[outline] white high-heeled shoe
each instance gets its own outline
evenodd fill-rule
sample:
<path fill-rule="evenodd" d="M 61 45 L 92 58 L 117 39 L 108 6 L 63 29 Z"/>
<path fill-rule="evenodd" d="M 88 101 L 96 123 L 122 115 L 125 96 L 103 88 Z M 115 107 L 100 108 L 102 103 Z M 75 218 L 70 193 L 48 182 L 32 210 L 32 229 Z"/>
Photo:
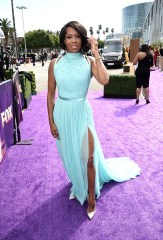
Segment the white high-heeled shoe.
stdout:
<path fill-rule="evenodd" d="M 95 214 L 96 210 L 95 208 L 94 211 L 90 212 L 87 211 L 87 215 L 90 220 L 92 219 Z"/>
<path fill-rule="evenodd" d="M 87 210 L 87 215 L 90 220 L 94 217 L 96 210 L 96 201 L 95 203 L 94 210 L 90 212 Z M 89 205 L 89 200 L 88 203 Z"/>
<path fill-rule="evenodd" d="M 72 200 L 76 198 L 75 195 L 74 195 L 71 193 L 70 192 L 69 199 L 70 200 Z"/>

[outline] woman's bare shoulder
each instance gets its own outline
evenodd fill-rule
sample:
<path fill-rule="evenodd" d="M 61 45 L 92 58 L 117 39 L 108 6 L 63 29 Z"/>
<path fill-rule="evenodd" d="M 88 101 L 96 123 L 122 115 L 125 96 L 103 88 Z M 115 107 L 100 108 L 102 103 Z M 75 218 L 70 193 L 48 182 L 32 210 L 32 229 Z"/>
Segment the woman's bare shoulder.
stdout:
<path fill-rule="evenodd" d="M 52 59 L 50 63 L 49 64 L 49 69 L 53 68 L 56 61 L 56 59 Z"/>
<path fill-rule="evenodd" d="M 147 54 L 144 52 L 139 52 L 138 55 L 139 60 L 141 60 L 145 57 L 146 57 Z"/>

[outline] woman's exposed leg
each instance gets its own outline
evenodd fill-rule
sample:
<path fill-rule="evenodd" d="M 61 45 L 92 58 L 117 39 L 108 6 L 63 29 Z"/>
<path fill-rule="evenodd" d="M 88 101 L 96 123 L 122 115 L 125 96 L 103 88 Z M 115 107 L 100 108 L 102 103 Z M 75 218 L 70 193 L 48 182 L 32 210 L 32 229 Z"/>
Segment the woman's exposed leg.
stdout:
<path fill-rule="evenodd" d="M 150 103 L 149 98 L 149 87 L 145 88 L 144 89 L 146 102 L 147 104 Z"/>
<path fill-rule="evenodd" d="M 140 95 L 141 89 L 142 88 L 136 88 L 136 97 L 138 100 Z"/>
<path fill-rule="evenodd" d="M 149 99 L 149 87 L 145 88 L 144 89 L 145 95 L 145 99 Z"/>
<path fill-rule="evenodd" d="M 140 103 L 139 102 L 139 98 L 141 90 L 141 88 L 136 88 L 136 104 Z"/>
<path fill-rule="evenodd" d="M 89 194 L 88 201 L 88 207 L 87 211 L 90 212 L 94 211 L 95 209 L 95 176 L 94 159 L 94 141 L 93 136 L 89 128 L 88 130 L 88 136 L 89 150 L 88 163 L 87 167 L 88 171 L 88 190 Z"/>

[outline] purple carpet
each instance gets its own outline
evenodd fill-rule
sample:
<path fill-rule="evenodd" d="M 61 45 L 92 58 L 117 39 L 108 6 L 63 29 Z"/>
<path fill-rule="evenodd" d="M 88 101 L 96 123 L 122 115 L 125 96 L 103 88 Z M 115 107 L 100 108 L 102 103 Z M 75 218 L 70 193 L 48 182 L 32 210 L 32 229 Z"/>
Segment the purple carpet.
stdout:
<path fill-rule="evenodd" d="M 33 97 L 29 107 L 24 113 L 24 120 L 21 124 L 21 130 L 22 140 L 29 139 L 33 139 L 32 145 L 16 145 L 11 147 L 0 165 L 0 239 L 7 240 L 88 240 L 92 239 L 97 240 L 163 240 L 163 73 L 158 70 L 151 72 L 150 87 L 150 104 L 146 105 L 145 100 L 141 100 L 139 105 L 135 105 L 135 99 L 104 99 L 101 91 L 90 91 L 88 95 L 93 111 L 96 129 L 104 152 L 105 157 L 118 157 L 127 156 L 134 160 L 142 169 L 141 175 L 135 179 L 121 183 L 117 183 L 112 181 L 104 186 L 101 192 L 101 196 L 97 202 L 97 209 L 96 214 L 92 221 L 88 220 L 86 213 L 87 203 L 82 206 L 75 200 L 68 201 L 69 191 L 71 186 L 64 170 L 57 151 L 54 139 L 50 135 L 47 117 L 46 102 L 46 92 L 43 92 Z"/>

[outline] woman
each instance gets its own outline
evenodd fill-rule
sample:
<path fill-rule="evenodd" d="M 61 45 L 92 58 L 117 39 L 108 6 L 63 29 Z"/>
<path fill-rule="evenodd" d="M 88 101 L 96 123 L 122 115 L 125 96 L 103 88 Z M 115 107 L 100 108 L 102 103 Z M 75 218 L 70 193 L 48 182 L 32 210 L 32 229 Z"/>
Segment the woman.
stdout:
<path fill-rule="evenodd" d="M 150 71 L 150 67 L 153 66 L 153 58 L 152 54 L 149 53 L 149 48 L 147 44 L 143 44 L 141 48 L 139 54 L 138 52 L 133 62 L 133 63 L 135 66 L 138 62 L 138 66 L 135 73 L 136 77 L 136 104 L 140 103 L 139 102 L 139 98 L 141 90 L 141 87 L 143 87 L 146 101 L 146 104 L 148 104 L 150 103 L 149 98 L 149 85 Z"/>
<path fill-rule="evenodd" d="M 160 54 L 158 49 L 157 46 L 154 50 L 154 64 L 156 67 L 157 63 L 157 58 Z"/>
<path fill-rule="evenodd" d="M 52 60 L 49 66 L 48 75 L 48 92 L 47 99 L 49 122 L 52 135 L 56 138 L 58 149 L 66 171 L 72 184 L 69 200 L 76 198 L 82 205 L 87 198 L 88 202 L 87 214 L 90 219 L 94 216 L 96 205 L 95 197 L 98 198 L 103 184 L 113 179 L 117 181 L 124 181 L 134 177 L 139 174 L 139 169 L 136 164 L 125 158 L 125 164 L 129 163 L 129 168 L 122 170 L 121 176 L 110 169 L 119 163 L 110 161 L 108 165 L 104 157 L 94 126 L 91 108 L 86 97 L 89 85 L 92 75 L 96 78 L 98 82 L 105 86 L 109 81 L 109 76 L 99 54 L 97 41 L 93 37 L 87 38 L 87 33 L 85 28 L 79 23 L 75 21 L 71 21 L 62 28 L 60 34 L 60 46 L 65 50 L 65 54 L 57 59 Z M 87 56 L 85 55 L 90 49 L 95 57 Z M 56 102 L 54 103 L 55 99 L 56 85 L 58 89 L 58 97 Z M 129 170 L 129 174 L 126 174 L 126 170 Z"/>

